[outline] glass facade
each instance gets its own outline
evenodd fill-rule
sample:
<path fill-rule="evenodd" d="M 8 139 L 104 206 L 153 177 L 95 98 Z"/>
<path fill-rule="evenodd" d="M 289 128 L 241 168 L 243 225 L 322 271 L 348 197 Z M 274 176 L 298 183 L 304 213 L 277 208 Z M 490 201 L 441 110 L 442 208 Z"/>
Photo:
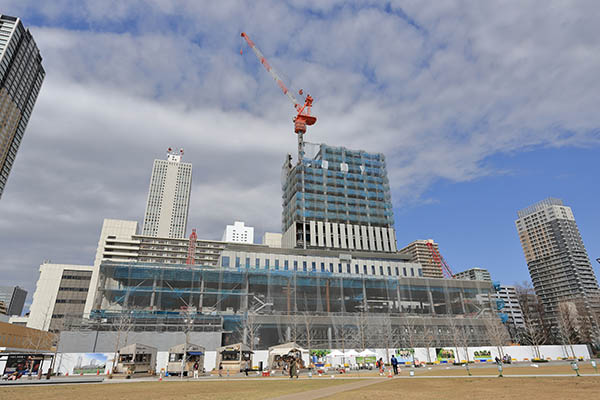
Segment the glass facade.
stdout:
<path fill-rule="evenodd" d="M 311 269 L 300 271 L 253 269 L 242 268 L 232 269 L 196 266 L 192 267 L 143 263 L 123 263 L 103 262 L 100 267 L 99 291 L 92 316 L 105 318 L 124 311 L 147 321 L 155 318 L 155 329 L 160 329 L 159 319 L 170 313 L 175 314 L 188 305 L 195 307 L 199 316 L 219 316 L 233 324 L 223 329 L 236 331 L 234 321 L 244 320 L 250 312 L 261 318 L 265 346 L 281 343 L 279 335 L 291 326 L 301 323 L 295 320 L 306 314 L 320 318 L 320 328 L 326 331 L 339 323 L 350 323 L 358 318 L 393 318 L 395 322 L 407 317 L 417 317 L 420 324 L 447 326 L 449 317 L 458 317 L 477 326 L 477 320 L 491 311 L 492 284 L 483 282 L 414 278 L 395 278 L 383 276 L 364 276 L 340 275 Z"/>
<path fill-rule="evenodd" d="M 19 19 L 5 15 L 0 15 L 0 197 L 1 197 L 31 114 L 42 84 L 45 74 L 42 64 L 42 58 L 35 42 L 29 31 L 25 29 Z"/>
<path fill-rule="evenodd" d="M 313 159 L 306 158 L 287 172 L 283 187 L 283 205 L 282 228 L 284 233 L 296 221 L 314 220 L 350 224 L 376 226 L 390 228 L 394 225 L 390 191 L 384 155 L 379 153 L 374 154 L 321 144 L 317 154 Z"/>

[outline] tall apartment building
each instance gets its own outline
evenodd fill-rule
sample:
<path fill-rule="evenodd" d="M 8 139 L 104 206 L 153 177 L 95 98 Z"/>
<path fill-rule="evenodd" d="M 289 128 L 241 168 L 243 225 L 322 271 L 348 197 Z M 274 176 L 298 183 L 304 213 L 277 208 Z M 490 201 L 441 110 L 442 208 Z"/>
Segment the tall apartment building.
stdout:
<path fill-rule="evenodd" d="M 479 268 L 470 268 L 470 269 L 460 272 L 454 274 L 454 279 L 474 280 L 491 281 L 491 275 L 487 269 Z"/>
<path fill-rule="evenodd" d="M 503 307 L 500 312 L 507 314 L 508 318 L 507 324 L 515 331 L 524 327 L 525 323 L 524 322 L 523 312 L 521 308 L 515 286 L 500 286 L 494 296 L 503 303 Z"/>
<path fill-rule="evenodd" d="M 0 286 L 0 302 L 3 302 L 6 308 L 6 315 L 12 316 L 16 315 L 20 316 L 22 313 L 24 305 L 27 295 L 27 291 L 23 289 L 18 286 Z"/>
<path fill-rule="evenodd" d="M 42 65 L 42 57 L 30 32 L 24 28 L 20 18 L 0 14 L 0 197 L 1 197 L 31 114 L 45 75 Z"/>
<path fill-rule="evenodd" d="M 316 155 L 311 158 L 304 158 L 293 167 L 289 154 L 283 166 L 282 176 L 283 202 L 282 229 L 283 235 L 282 246 L 288 248 L 320 248 L 383 252 L 397 252 L 391 197 L 384 155 L 351 150 L 341 147 L 333 147 L 321 144 Z"/>
<path fill-rule="evenodd" d="M 254 242 L 254 227 L 245 226 L 245 223 L 240 221 L 235 221 L 233 225 L 227 225 L 222 238 L 222 241 L 226 242 L 245 243 L 250 243 L 250 244 Z"/>
<path fill-rule="evenodd" d="M 538 296 L 544 307 L 546 316 L 555 321 L 559 302 L 577 299 L 583 300 L 588 307 L 597 305 L 594 300 L 598 293 L 598 284 L 571 209 L 558 199 L 548 198 L 518 212 L 518 218 L 515 222 L 536 295 Z"/>
<path fill-rule="evenodd" d="M 407 254 L 411 256 L 411 262 L 422 264 L 423 274 L 424 277 L 433 278 L 443 278 L 443 273 L 440 265 L 435 261 L 428 244 L 429 242 L 439 254 L 439 249 L 438 244 L 431 239 L 425 240 L 415 240 L 400 250 L 398 251 L 401 253 Z"/>
<path fill-rule="evenodd" d="M 182 162 L 183 149 L 176 153 L 169 148 L 167 160 L 155 160 L 150 183 L 146 209 L 142 231 L 142 235 L 156 237 L 185 238 L 192 180 L 192 164 Z"/>

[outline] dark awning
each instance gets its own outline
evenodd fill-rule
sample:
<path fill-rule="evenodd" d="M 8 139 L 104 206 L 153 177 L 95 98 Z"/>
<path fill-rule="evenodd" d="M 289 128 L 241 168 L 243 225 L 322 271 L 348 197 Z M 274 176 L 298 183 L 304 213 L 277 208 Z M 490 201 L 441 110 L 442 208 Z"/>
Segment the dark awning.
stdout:
<path fill-rule="evenodd" d="M 204 355 L 204 353 L 199 351 L 192 351 L 188 352 L 188 355 Z"/>

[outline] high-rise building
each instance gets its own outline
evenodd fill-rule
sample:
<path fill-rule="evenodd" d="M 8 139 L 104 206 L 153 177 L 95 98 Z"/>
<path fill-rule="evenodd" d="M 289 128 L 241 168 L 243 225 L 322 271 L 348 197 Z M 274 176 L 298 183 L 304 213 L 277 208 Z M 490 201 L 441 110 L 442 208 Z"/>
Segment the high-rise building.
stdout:
<path fill-rule="evenodd" d="M 439 254 L 439 249 L 438 244 L 431 239 L 426 240 L 415 240 L 400 250 L 398 251 L 401 253 L 407 254 L 411 256 L 411 262 L 413 262 L 421 264 L 423 268 L 423 276 L 430 278 L 443 278 L 443 273 L 440 265 L 435 261 L 432 253 L 428 245 L 429 242 Z"/>
<path fill-rule="evenodd" d="M 523 314 L 515 286 L 500 286 L 496 292 L 495 297 L 502 302 L 501 312 L 506 314 L 508 318 L 507 320 L 511 333 L 516 332 L 525 326 Z"/>
<path fill-rule="evenodd" d="M 182 162 L 183 149 L 176 153 L 169 148 L 167 160 L 155 160 L 151 178 L 145 215 L 143 223 L 142 236 L 177 238 L 185 238 L 190 197 L 192 177 L 192 164 Z"/>
<path fill-rule="evenodd" d="M 12 316 L 13 315 L 21 315 L 27 295 L 27 291 L 23 289 L 18 286 L 0 286 L 0 301 L 3 302 L 6 308 L 6 315 Z"/>
<path fill-rule="evenodd" d="M 235 221 L 233 225 L 227 225 L 222 238 L 222 241 L 226 242 L 243 243 L 254 243 L 254 227 L 245 226 L 244 222 L 239 221 Z"/>
<path fill-rule="evenodd" d="M 582 300 L 588 307 L 596 305 L 594 300 L 598 294 L 598 283 L 579 232 L 572 210 L 559 199 L 548 198 L 518 212 L 516 226 L 535 291 L 543 305 L 547 317 L 555 321 L 558 311 L 558 304 L 563 301 Z"/>
<path fill-rule="evenodd" d="M 1 197 L 13 164 L 45 75 L 42 65 L 42 58 L 34 40 L 29 30 L 25 29 L 19 18 L 0 14 L 0 197 Z"/>
<path fill-rule="evenodd" d="M 468 280 L 472 280 L 491 281 L 491 277 L 489 271 L 485 269 L 481 268 L 470 268 L 470 269 L 460 272 L 454 274 L 454 278 L 457 279 Z"/>
<path fill-rule="evenodd" d="M 321 144 L 316 155 L 312 157 L 306 157 L 293 166 L 289 154 L 283 166 L 282 176 L 283 202 L 282 229 L 283 235 L 282 246 L 286 248 L 316 248 L 339 249 L 379 252 L 397 252 L 391 197 L 384 155 L 351 150 L 341 147 L 333 147 Z"/>

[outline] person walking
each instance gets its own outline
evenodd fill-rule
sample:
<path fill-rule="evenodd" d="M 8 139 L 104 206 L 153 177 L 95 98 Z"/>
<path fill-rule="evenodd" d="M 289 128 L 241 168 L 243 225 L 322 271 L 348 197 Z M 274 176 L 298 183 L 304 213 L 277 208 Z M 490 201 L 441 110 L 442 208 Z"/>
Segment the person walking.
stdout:
<path fill-rule="evenodd" d="M 297 370 L 296 360 L 292 358 L 290 362 L 289 371 L 289 375 L 291 380 L 295 375 L 297 376 L 296 368 Z"/>
<path fill-rule="evenodd" d="M 295 370 L 295 376 L 297 380 L 299 377 L 299 371 L 302 365 L 301 363 L 301 359 L 299 357 L 295 362 L 296 367 Z"/>
<path fill-rule="evenodd" d="M 378 364 L 380 375 L 383 375 L 384 371 L 384 363 L 382 358 L 381 357 L 378 361 Z"/>
<path fill-rule="evenodd" d="M 395 356 L 396 355 L 392 355 L 391 360 L 392 367 L 393 369 L 394 375 L 398 375 L 398 362 Z"/>
<path fill-rule="evenodd" d="M 194 378 L 197 379 L 199 378 L 199 364 L 197 361 L 193 364 L 193 368 Z"/>
<path fill-rule="evenodd" d="M 248 376 L 249 366 L 249 362 L 247 359 L 245 362 L 245 369 L 244 367 L 245 376 Z"/>

